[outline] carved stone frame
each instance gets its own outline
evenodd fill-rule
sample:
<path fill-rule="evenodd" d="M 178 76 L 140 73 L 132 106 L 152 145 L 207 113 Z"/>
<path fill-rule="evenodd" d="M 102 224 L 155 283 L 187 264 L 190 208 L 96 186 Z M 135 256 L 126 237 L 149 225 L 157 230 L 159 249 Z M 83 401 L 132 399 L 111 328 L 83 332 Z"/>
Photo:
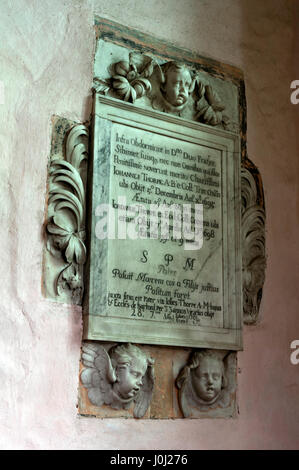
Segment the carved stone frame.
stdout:
<path fill-rule="evenodd" d="M 95 187 L 91 176 L 89 209 L 90 233 L 95 234 L 96 219 L 94 215 L 96 206 L 106 201 L 109 189 L 110 143 L 111 127 L 115 124 L 123 124 L 127 126 L 175 138 L 178 131 L 181 139 L 196 143 L 203 143 L 219 150 L 222 156 L 223 174 L 223 184 L 227 192 L 223 197 L 223 244 L 225 248 L 223 252 L 223 289 L 224 323 L 222 328 L 186 326 L 186 330 L 167 323 L 147 326 L 140 320 L 133 322 L 129 319 L 108 317 L 106 311 L 107 250 L 109 255 L 109 240 L 101 240 L 101 251 L 95 236 L 91 236 L 90 259 L 94 260 L 97 252 L 98 260 L 92 270 L 87 263 L 87 283 L 84 307 L 84 340 L 125 341 L 152 344 L 215 348 L 237 350 L 242 348 L 242 322 L 240 236 L 240 205 L 237 201 L 241 199 L 240 182 L 239 138 L 236 134 L 227 132 L 191 121 L 186 121 L 174 116 L 152 110 L 147 110 L 121 101 L 96 94 L 95 97 L 93 149 L 93 167 L 91 171 L 96 182 Z M 98 284 L 99 276 L 103 279 L 100 290 Z"/>
<path fill-rule="evenodd" d="M 247 157 L 246 138 L 246 108 L 245 87 L 242 71 L 232 66 L 182 50 L 163 41 L 159 40 L 105 19 L 95 17 L 95 29 L 97 38 L 127 47 L 131 50 L 139 51 L 162 58 L 181 61 L 192 67 L 199 67 L 213 76 L 229 80 L 238 87 L 239 95 L 239 109 L 242 177 L 241 181 L 242 201 L 242 243 L 243 259 L 244 323 L 249 324 L 254 324 L 259 321 L 259 312 L 265 275 L 266 261 L 265 238 L 265 206 L 261 176 L 253 162 Z M 69 262 L 66 257 L 66 246 L 60 243 L 53 247 L 53 240 L 59 238 L 58 234 L 50 233 L 53 226 L 53 216 L 55 216 L 55 205 L 51 207 L 51 199 L 57 198 L 57 186 L 53 187 L 53 180 L 55 176 L 54 166 L 57 170 L 57 157 L 68 162 L 72 151 L 76 148 L 76 152 L 82 152 L 82 146 L 80 151 L 77 144 L 82 142 L 82 124 L 72 133 L 78 137 L 70 139 L 69 133 L 65 135 L 64 150 L 57 155 L 54 146 L 52 152 L 50 170 L 49 192 L 50 198 L 48 203 L 47 234 L 47 251 L 44 262 L 44 291 L 46 296 L 62 302 L 81 304 L 84 287 L 83 278 L 85 221 L 83 216 L 79 228 L 73 231 L 73 241 L 81 246 L 81 255 Z M 59 123 L 53 130 L 53 142 L 63 131 L 64 124 Z M 95 82 L 95 89 L 102 93 L 107 93 L 107 83 L 105 88 L 99 82 Z M 88 151 L 88 142 L 85 138 L 83 154 L 87 157 Z M 74 123 L 61 119 L 67 122 L 66 129 L 70 128 Z M 69 184 L 67 190 L 74 194 L 74 189 Z M 85 210 L 85 194 L 82 202 Z M 85 137 L 89 129 L 84 128 Z M 83 183 L 85 188 L 85 176 L 83 176 Z"/>

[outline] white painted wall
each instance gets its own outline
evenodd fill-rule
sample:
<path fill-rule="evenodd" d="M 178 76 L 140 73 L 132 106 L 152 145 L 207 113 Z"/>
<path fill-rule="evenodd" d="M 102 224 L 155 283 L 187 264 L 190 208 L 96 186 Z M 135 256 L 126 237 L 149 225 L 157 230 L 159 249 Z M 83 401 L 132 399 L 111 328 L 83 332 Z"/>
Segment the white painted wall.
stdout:
<path fill-rule="evenodd" d="M 292 0 L 193 0 L 63 0 L 2 0 L 0 6 L 0 79 L 4 84 L 4 104 L 0 104 L 1 240 L 0 276 L 2 288 L 2 300 L 0 309 L 1 343 L 0 367 L 1 375 L 0 448 L 53 449 L 128 449 L 285 448 L 298 448 L 299 392 L 299 366 L 290 365 L 290 341 L 299 338 L 299 255 L 298 242 L 299 192 L 299 162 L 296 142 L 299 108 L 290 103 L 290 81 L 299 78 L 299 68 L 295 61 L 295 12 L 299 2 Z M 93 18 L 94 14 L 128 25 L 202 54 L 236 65 L 245 71 L 248 107 L 248 153 L 262 173 L 266 195 L 268 269 L 262 305 L 262 322 L 260 326 L 245 328 L 245 351 L 239 354 L 239 400 L 240 414 L 237 420 L 189 420 L 166 421 L 99 420 L 77 417 L 76 410 L 79 354 L 81 338 L 81 310 L 77 308 L 50 302 L 42 297 L 41 286 L 43 239 L 47 170 L 51 133 L 51 117 L 54 113 L 79 122 L 89 117 L 94 45 Z"/>

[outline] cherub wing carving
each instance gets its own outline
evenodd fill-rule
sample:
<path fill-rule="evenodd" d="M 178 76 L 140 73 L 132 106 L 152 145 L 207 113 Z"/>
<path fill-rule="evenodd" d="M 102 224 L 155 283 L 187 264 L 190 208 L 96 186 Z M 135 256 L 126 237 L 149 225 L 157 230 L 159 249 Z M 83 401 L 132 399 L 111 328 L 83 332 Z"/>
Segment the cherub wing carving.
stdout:
<path fill-rule="evenodd" d="M 135 404 L 134 411 L 134 418 L 142 418 L 146 412 L 148 408 L 151 401 L 154 385 L 154 369 L 153 367 L 154 361 L 151 357 L 148 362 L 148 367 L 146 373 L 143 378 L 143 384 L 138 395 L 134 400 Z"/>
<path fill-rule="evenodd" d="M 96 344 L 84 344 L 82 350 L 82 362 L 86 368 L 81 373 L 81 380 L 83 384 L 88 390 L 88 396 L 92 404 L 99 406 L 105 404 L 110 405 L 113 399 L 112 386 L 116 379 L 114 371 L 111 364 L 110 357 L 103 346 Z"/>
<path fill-rule="evenodd" d="M 221 102 L 220 98 L 216 92 L 211 85 L 202 81 L 200 77 L 197 77 L 196 85 L 198 98 L 196 104 L 196 119 L 210 125 L 215 126 L 221 124 L 225 127 L 227 126 L 229 121 L 227 116 L 222 113 L 225 109 L 225 105 Z"/>

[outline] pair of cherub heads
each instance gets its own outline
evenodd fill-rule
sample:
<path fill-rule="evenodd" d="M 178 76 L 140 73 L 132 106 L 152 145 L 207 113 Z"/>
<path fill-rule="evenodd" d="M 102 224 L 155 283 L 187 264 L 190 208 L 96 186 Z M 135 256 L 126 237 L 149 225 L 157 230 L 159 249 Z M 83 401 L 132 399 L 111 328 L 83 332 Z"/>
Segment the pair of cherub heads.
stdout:
<path fill-rule="evenodd" d="M 83 370 L 81 377 L 83 385 L 88 389 L 88 396 L 93 404 L 99 406 L 105 404 L 117 409 L 130 407 L 131 403 L 135 402 L 134 416 L 142 417 L 150 404 L 154 384 L 153 359 L 145 354 L 140 348 L 131 344 L 123 344 L 114 346 L 108 351 L 101 345 L 87 343 L 83 348 L 82 362 L 87 368 Z M 200 350 L 192 353 L 188 362 L 182 369 L 177 378 L 176 383 L 179 389 L 179 400 L 184 416 L 189 416 L 189 405 L 195 402 L 200 405 L 209 406 L 216 403 L 227 383 L 222 351 L 206 350 Z"/>
<path fill-rule="evenodd" d="M 190 384 L 197 397 L 204 403 L 208 405 L 215 403 L 226 384 L 226 381 L 223 358 L 223 353 L 210 350 L 203 350 L 192 354 L 189 362 L 182 370 L 178 377 L 177 382 L 179 387 L 187 380 Z M 148 366 L 152 366 L 153 361 L 149 358 L 137 347 L 130 344 L 115 347 L 110 354 L 111 362 L 113 368 L 115 372 L 114 390 L 121 398 L 133 398 L 138 393 L 143 384 L 143 377 L 145 376 Z"/>

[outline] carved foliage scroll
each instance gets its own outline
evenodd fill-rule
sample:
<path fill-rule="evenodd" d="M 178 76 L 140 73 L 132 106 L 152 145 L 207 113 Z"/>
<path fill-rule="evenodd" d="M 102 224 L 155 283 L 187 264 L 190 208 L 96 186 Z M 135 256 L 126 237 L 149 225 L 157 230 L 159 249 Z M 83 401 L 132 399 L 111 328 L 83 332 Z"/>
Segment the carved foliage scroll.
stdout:
<path fill-rule="evenodd" d="M 132 103 L 145 96 L 148 100 L 147 105 L 161 111 L 174 114 L 207 124 L 231 130 L 236 130 L 225 113 L 225 106 L 210 82 L 208 78 L 178 62 L 172 61 L 160 64 L 154 59 L 144 54 L 136 52 L 130 52 L 127 61 L 122 60 L 111 65 L 109 69 L 110 77 L 106 79 L 94 78 L 94 90 L 99 93 L 112 96 Z"/>
<path fill-rule="evenodd" d="M 54 155 L 51 160 L 50 169 L 49 192 L 49 207 L 48 211 L 50 215 L 46 227 L 48 235 L 47 248 L 54 257 L 60 260 L 62 259 L 64 264 L 57 274 L 55 282 L 55 291 L 58 296 L 68 291 L 71 300 L 75 303 L 81 303 L 83 291 L 83 276 L 82 267 L 86 260 L 85 233 L 85 189 L 82 177 L 83 163 L 88 157 L 88 128 L 82 124 L 74 126 L 66 136 L 65 149 L 65 160 Z"/>
<path fill-rule="evenodd" d="M 257 322 L 265 277 L 266 260 L 265 247 L 265 210 L 258 202 L 258 189 L 257 184 L 251 171 L 246 168 L 242 168 L 241 175 L 242 207 L 242 225 L 243 281 L 243 310 L 244 322 L 247 324 L 252 324 Z"/>

